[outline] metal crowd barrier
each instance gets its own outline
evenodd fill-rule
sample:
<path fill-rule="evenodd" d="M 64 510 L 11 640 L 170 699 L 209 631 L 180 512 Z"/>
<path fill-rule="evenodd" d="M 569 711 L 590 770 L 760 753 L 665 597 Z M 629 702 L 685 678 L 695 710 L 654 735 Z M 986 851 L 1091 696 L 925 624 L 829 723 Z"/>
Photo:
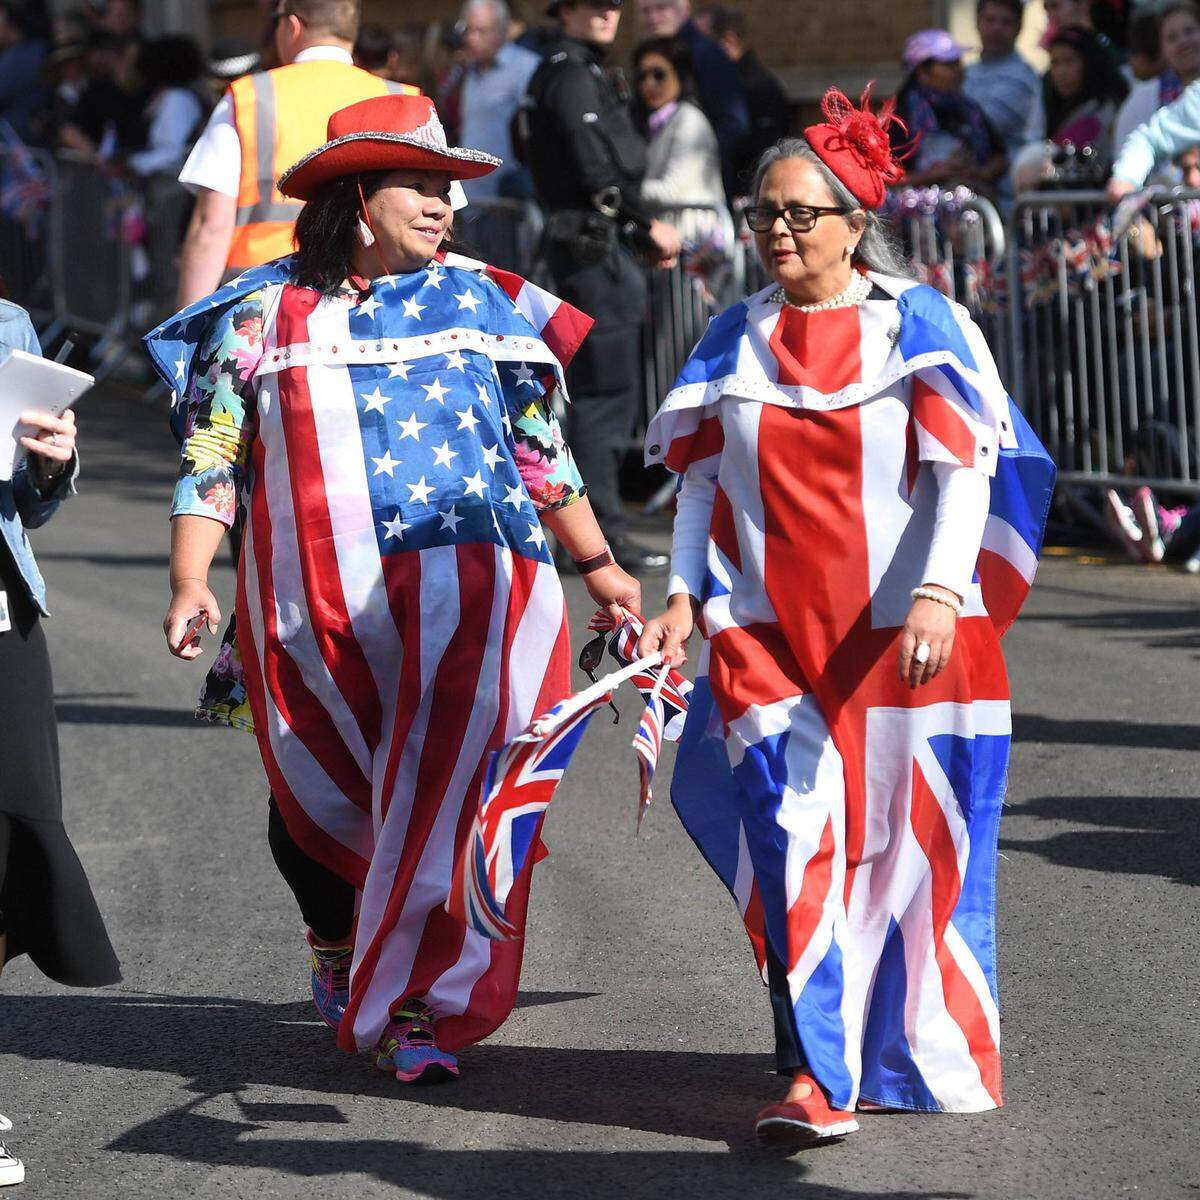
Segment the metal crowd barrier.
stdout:
<path fill-rule="evenodd" d="M 1200 249 L 1200 192 L 1180 190 L 1158 192 L 1125 235 L 1114 239 L 1111 208 L 1101 192 L 1045 192 L 1019 196 L 1010 224 L 1007 272 L 1015 302 L 1006 311 L 1012 348 L 1010 389 L 1057 463 L 1063 483 L 1123 487 L 1144 484 L 1181 493 L 1200 493 L 1200 332 L 1197 328 L 1197 254 Z"/>
<path fill-rule="evenodd" d="M 493 265 L 528 277 L 535 269 L 540 252 L 544 221 L 540 208 L 533 201 L 501 197 L 488 197 L 472 200 L 463 214 L 456 232 L 475 256 Z"/>
<path fill-rule="evenodd" d="M 29 311 L 35 323 L 43 326 L 51 318 L 53 289 L 49 269 L 49 254 L 51 242 L 51 209 L 58 187 L 57 165 L 53 156 L 45 151 L 27 148 L 17 143 L 0 142 L 0 276 L 10 297 Z"/>
<path fill-rule="evenodd" d="M 746 294 L 741 248 L 729 210 L 711 205 L 675 206 L 658 210 L 655 215 L 681 232 L 684 244 L 677 263 L 669 268 L 648 268 L 648 309 L 643 330 L 644 421 L 648 421 L 668 392 L 688 356 L 702 336 L 712 316 Z"/>
<path fill-rule="evenodd" d="M 988 200 L 961 190 L 902 189 L 891 197 L 891 226 L 918 279 L 965 306 L 982 329 L 1003 374 L 1008 375 L 1012 360 L 1009 325 L 1005 318 L 1009 292 L 1006 275 L 1006 231 L 996 207 Z"/>
<path fill-rule="evenodd" d="M 98 379 L 106 377 L 136 350 L 140 335 L 172 311 L 176 278 L 175 263 L 192 199 L 171 174 L 130 180 L 99 168 L 89 160 L 67 151 L 54 155 L 44 151 L 0 145 L 0 272 L 13 299 L 28 309 L 47 347 L 68 331 L 91 337 L 92 369 Z"/>

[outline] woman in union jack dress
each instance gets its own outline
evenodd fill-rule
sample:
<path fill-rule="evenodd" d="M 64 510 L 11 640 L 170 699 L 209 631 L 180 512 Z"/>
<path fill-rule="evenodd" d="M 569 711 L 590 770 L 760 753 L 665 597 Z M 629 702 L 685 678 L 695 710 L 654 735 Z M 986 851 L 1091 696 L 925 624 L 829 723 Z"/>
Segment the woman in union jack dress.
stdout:
<path fill-rule="evenodd" d="M 523 943 L 491 941 L 445 911 L 455 857 L 471 829 L 488 754 L 569 691 L 569 648 L 563 596 L 543 530 L 548 527 L 576 560 L 591 598 L 614 613 L 640 602 L 639 588 L 609 554 L 549 401 L 591 321 L 520 279 L 442 250 L 451 224 L 450 185 L 494 170 L 499 161 L 481 152 L 448 147 L 434 108 L 425 97 L 385 96 L 347 107 L 331 116 L 327 143 L 285 173 L 279 190 L 306 203 L 296 226 L 297 255 L 252 270 L 158 327 L 146 340 L 156 367 L 178 392 L 176 415 L 184 459 L 172 509 L 171 603 L 163 626 L 171 652 L 188 661 L 200 655 L 200 629 L 217 632 L 221 612 L 206 577 L 220 540 L 240 509 L 246 519 L 234 621 L 216 658 L 200 707 L 204 715 L 255 732 L 271 791 L 269 845 L 308 926 L 314 1001 L 344 1049 L 374 1051 L 377 1065 L 405 1082 L 433 1082 L 458 1076 L 457 1050 L 487 1036 L 508 1016 L 515 1000 Z M 529 872 L 510 893 L 507 916 L 522 930 Z"/>
<path fill-rule="evenodd" d="M 639 649 L 678 661 L 695 624 L 705 640 L 671 793 L 687 830 L 737 900 L 771 996 L 779 1073 L 789 1079 L 785 1098 L 758 1114 L 759 1139 L 796 1149 L 855 1132 L 856 1110 L 981 1111 L 1001 1104 L 994 918 L 995 858 L 1011 727 L 1000 636 L 1013 619 L 1033 579 L 1053 480 L 1052 464 L 1007 396 L 981 333 L 961 307 L 912 280 L 878 224 L 887 185 L 903 176 L 886 136 L 895 116 L 830 92 L 822 121 L 765 153 L 746 217 L 773 284 L 715 318 L 647 432 L 647 458 L 681 474 L 667 612 L 648 622 Z"/>

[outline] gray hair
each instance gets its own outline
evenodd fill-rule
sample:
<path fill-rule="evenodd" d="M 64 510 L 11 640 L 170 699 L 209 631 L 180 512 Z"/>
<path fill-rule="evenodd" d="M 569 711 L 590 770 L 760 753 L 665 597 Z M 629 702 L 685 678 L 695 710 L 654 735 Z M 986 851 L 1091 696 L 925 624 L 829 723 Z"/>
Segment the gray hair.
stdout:
<path fill-rule="evenodd" d="M 460 14 L 460 21 L 464 21 L 471 10 L 478 8 L 490 9 L 495 20 L 497 28 L 507 30 L 511 23 L 511 15 L 510 10 L 505 0 L 466 0 Z"/>
<path fill-rule="evenodd" d="M 893 233 L 875 211 L 864 209 L 861 203 L 822 160 L 805 140 L 798 138 L 783 138 L 762 154 L 755 169 L 751 194 L 756 198 L 767 172 L 775 163 L 787 159 L 800 159 L 812 165 L 825 182 L 837 206 L 862 212 L 865 219 L 864 230 L 853 255 L 853 263 L 881 274 L 906 278 L 913 278 L 911 265 L 907 262 Z"/>

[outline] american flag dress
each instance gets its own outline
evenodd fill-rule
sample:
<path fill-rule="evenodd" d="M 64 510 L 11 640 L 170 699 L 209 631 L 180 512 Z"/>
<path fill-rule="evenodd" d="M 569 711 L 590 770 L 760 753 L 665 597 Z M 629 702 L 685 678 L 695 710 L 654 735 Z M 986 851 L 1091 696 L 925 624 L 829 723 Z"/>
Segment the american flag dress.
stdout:
<path fill-rule="evenodd" d="M 690 834 L 737 901 L 762 969 L 767 945 L 783 965 L 803 1058 L 835 1107 L 849 1109 L 861 1098 L 892 1107 L 931 1111 L 979 1111 L 1001 1104 L 994 914 L 996 848 L 1011 734 L 1008 684 L 999 641 L 1032 583 L 1054 476 L 1052 464 L 1005 392 L 983 337 L 964 311 L 924 285 L 874 275 L 878 297 L 860 306 L 808 314 L 772 302 L 769 288 L 715 318 L 648 430 L 647 459 L 706 480 L 714 489 L 700 621 L 705 641 L 673 781 L 672 800 Z M 991 477 L 988 523 L 948 668 L 915 692 L 898 676 L 898 647 L 913 588 L 921 583 L 936 514 L 934 463 L 955 463 Z"/>
<path fill-rule="evenodd" d="M 354 885 L 359 894 L 349 1005 L 338 1034 L 343 1049 L 371 1049 L 400 998 L 423 997 L 436 1015 L 438 1043 L 452 1051 L 487 1036 L 507 1017 L 515 1000 L 523 943 L 486 939 L 445 912 L 455 857 L 473 825 L 488 755 L 569 690 L 569 646 L 563 594 L 535 510 L 513 457 L 515 407 L 554 383 L 591 322 L 516 278 L 457 258 L 413 274 L 385 277 L 358 301 L 291 285 L 288 259 L 253 270 L 148 335 L 146 346 L 164 378 L 185 395 L 198 346 L 217 315 L 251 291 L 263 298 L 262 355 L 253 369 L 256 420 L 243 498 L 246 522 L 236 601 L 238 639 L 262 762 L 290 834 L 305 852 Z M 527 874 L 507 913 L 521 931 L 528 888 Z"/>

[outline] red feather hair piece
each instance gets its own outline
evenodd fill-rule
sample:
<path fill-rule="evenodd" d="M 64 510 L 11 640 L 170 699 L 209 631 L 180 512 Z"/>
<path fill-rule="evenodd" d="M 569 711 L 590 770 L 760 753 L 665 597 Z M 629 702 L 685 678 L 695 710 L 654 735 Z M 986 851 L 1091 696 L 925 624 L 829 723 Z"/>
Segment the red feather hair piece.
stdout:
<path fill-rule="evenodd" d="M 886 100 L 877 113 L 871 110 L 871 85 L 867 86 L 857 107 L 840 89 L 829 88 L 822 101 L 822 112 L 826 122 L 805 128 L 805 137 L 822 160 L 866 207 L 877 208 L 883 203 L 887 185 L 901 181 L 905 174 L 900 160 L 911 150 L 911 145 L 902 146 L 899 153 L 893 150 L 889 130 L 895 128 L 907 135 L 907 126 L 896 113 L 894 99 Z"/>

